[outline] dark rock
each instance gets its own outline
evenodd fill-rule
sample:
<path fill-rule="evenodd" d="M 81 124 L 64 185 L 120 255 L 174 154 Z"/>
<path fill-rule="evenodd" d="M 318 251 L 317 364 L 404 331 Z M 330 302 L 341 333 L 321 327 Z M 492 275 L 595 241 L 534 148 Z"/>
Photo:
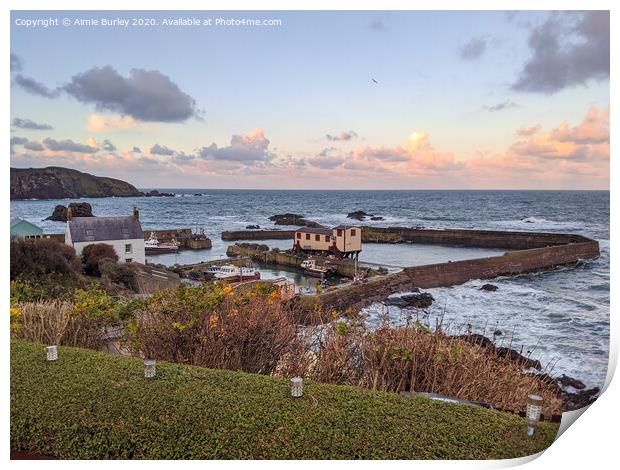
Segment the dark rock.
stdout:
<path fill-rule="evenodd" d="M 501 336 L 503 334 L 501 330 L 497 329 L 499 330 L 495 330 L 493 334 L 495 336 Z"/>
<path fill-rule="evenodd" d="M 258 225 L 248 225 L 247 224 L 246 229 L 257 230 L 255 229 L 260 229 L 260 226 Z"/>
<path fill-rule="evenodd" d="M 575 389 L 582 390 L 586 388 L 585 384 L 577 379 L 575 379 L 564 374 L 563 374 L 555 380 L 561 387 L 571 387 Z"/>
<path fill-rule="evenodd" d="M 396 306 L 402 308 L 426 308 L 430 306 L 434 300 L 431 294 L 423 292 L 416 292 L 418 293 L 407 294 L 399 296 L 389 297 L 383 301 L 385 305 Z"/>
<path fill-rule="evenodd" d="M 69 208 L 71 208 L 72 213 L 72 217 L 94 217 L 90 203 L 82 202 L 84 203 L 70 203 Z M 53 214 L 45 220 L 67 222 L 67 216 L 68 208 L 63 205 L 57 205 L 54 209 Z"/>
<path fill-rule="evenodd" d="M 455 338 L 461 339 L 471 344 L 478 345 L 484 348 L 495 348 L 494 343 L 488 338 L 483 335 L 479 334 L 470 334 L 466 335 L 455 336 Z"/>
<path fill-rule="evenodd" d="M 495 348 L 498 356 L 507 358 L 512 361 L 520 363 L 524 368 L 533 368 L 537 370 L 541 370 L 542 368 L 540 361 L 531 359 L 524 356 L 518 352 L 511 348 L 505 347 Z"/>
<path fill-rule="evenodd" d="M 598 397 L 600 390 L 598 387 L 596 387 L 589 389 L 580 391 L 575 393 L 562 392 L 562 398 L 564 402 L 564 411 L 570 411 L 577 410 L 584 407 L 588 406 L 594 402 Z"/>
<path fill-rule="evenodd" d="M 372 217 L 372 215 L 368 214 L 363 211 L 355 211 L 347 214 L 347 218 L 350 218 L 355 219 L 361 221 L 365 220 L 366 217 Z"/>
<path fill-rule="evenodd" d="M 286 213 L 284 214 L 277 214 L 273 216 L 269 217 L 269 220 L 274 222 L 277 225 L 290 225 L 303 226 L 315 228 L 324 228 L 321 224 L 305 219 L 302 215 L 290 213 Z"/>
<path fill-rule="evenodd" d="M 494 285 L 490 284 L 483 284 L 485 285 L 481 286 L 479 290 L 490 291 L 490 292 L 499 290 L 498 289 L 498 287 Z"/>
<path fill-rule="evenodd" d="M 381 221 L 385 220 L 384 217 L 378 216 L 374 216 L 370 217 L 370 220 L 375 221 Z"/>
<path fill-rule="evenodd" d="M 142 194 L 146 197 L 173 197 L 176 196 L 172 193 L 161 192 L 157 190 L 152 190 L 150 191 Z"/>
<path fill-rule="evenodd" d="M 201 193 L 195 193 L 194 196 L 203 196 L 203 194 Z"/>

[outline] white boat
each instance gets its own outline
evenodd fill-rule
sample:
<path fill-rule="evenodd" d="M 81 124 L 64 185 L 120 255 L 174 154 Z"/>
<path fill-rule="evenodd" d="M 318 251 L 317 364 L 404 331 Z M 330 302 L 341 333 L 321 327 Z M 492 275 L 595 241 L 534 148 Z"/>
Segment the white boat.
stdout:
<path fill-rule="evenodd" d="M 311 276 L 323 278 L 334 275 L 334 271 L 333 267 L 326 267 L 318 265 L 315 259 L 307 259 L 302 262 L 300 266 L 305 273 Z"/>
<path fill-rule="evenodd" d="M 155 237 L 154 232 L 151 232 L 149 239 L 146 240 L 144 245 L 145 247 L 145 254 L 175 253 L 178 251 L 179 244 L 174 239 L 170 242 L 166 242 L 162 243 Z"/>
<path fill-rule="evenodd" d="M 223 265 L 225 266 L 220 266 L 218 271 L 214 273 L 214 278 L 217 280 L 229 282 L 234 282 L 248 280 L 253 280 L 260 279 L 260 272 L 256 271 L 254 268 L 242 267 L 231 265 Z"/>

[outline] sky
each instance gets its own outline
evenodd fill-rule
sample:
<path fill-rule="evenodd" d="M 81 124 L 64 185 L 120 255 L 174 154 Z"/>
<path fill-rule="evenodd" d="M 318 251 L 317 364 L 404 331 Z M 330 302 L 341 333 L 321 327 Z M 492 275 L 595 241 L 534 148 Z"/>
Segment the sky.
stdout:
<path fill-rule="evenodd" d="M 120 178 L 142 188 L 374 189 L 609 189 L 609 14 L 605 12 L 459 12 L 455 11 L 195 12 L 11 12 L 11 167 L 65 166 L 98 175 Z M 264 25 L 241 23 L 243 19 L 266 21 Z"/>

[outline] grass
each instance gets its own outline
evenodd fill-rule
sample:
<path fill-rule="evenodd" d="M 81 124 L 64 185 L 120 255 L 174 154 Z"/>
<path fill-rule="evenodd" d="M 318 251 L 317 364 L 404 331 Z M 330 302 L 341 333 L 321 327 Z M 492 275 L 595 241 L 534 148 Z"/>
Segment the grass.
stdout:
<path fill-rule="evenodd" d="M 539 452 L 552 444 L 558 425 L 542 423 L 532 439 L 525 436 L 525 420 L 515 415 L 384 392 L 375 392 L 347 386 L 337 386 L 305 381 L 304 397 L 291 399 L 288 379 L 159 362 L 155 379 L 143 379 L 143 362 L 135 358 L 113 356 L 84 349 L 60 347 L 58 362 L 47 363 L 43 345 L 15 340 L 11 344 L 11 448 L 67 459 L 499 459 L 523 456 Z"/>

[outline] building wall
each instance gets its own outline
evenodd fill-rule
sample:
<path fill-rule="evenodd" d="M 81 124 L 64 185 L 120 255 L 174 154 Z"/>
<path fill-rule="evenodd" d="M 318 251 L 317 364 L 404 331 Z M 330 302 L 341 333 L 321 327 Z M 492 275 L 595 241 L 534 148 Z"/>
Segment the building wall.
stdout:
<path fill-rule="evenodd" d="M 332 241 L 329 235 L 309 233 L 296 232 L 294 236 L 294 244 L 297 245 L 298 241 L 302 249 L 307 250 L 325 251 L 329 250 L 330 246 L 332 245 Z M 305 237 L 308 235 L 311 236 L 309 240 Z M 302 238 L 297 238 L 298 234 L 300 234 Z M 318 242 L 316 239 L 317 235 L 319 238 Z"/>
<path fill-rule="evenodd" d="M 95 241 L 91 241 L 71 243 L 70 238 L 70 234 L 66 234 L 66 244 L 73 246 L 78 256 L 80 256 L 84 247 L 93 244 L 104 243 L 113 246 L 117 255 L 119 258 L 119 262 L 126 262 L 127 259 L 131 258 L 131 261 L 143 264 L 145 264 L 145 258 L 144 239 L 131 239 L 115 240 Z M 125 244 L 132 244 L 132 253 L 125 253 Z"/>
<path fill-rule="evenodd" d="M 346 229 L 342 229 L 342 236 L 337 236 L 338 229 L 334 228 L 333 231 L 333 236 L 336 236 L 336 247 L 342 252 L 352 252 L 361 251 L 362 247 L 361 227 L 351 227 Z"/>

